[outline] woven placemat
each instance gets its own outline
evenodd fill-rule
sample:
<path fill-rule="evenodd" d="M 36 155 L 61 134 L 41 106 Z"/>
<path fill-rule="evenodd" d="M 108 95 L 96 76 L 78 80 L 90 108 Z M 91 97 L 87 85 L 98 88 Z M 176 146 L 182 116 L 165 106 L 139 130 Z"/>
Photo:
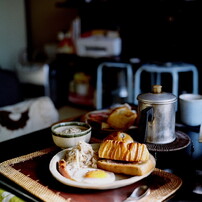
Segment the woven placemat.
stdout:
<path fill-rule="evenodd" d="M 153 172 L 150 178 L 151 183 L 149 183 L 149 186 L 151 190 L 150 195 L 147 196 L 140 200 L 138 201 L 143 202 L 149 202 L 147 201 L 154 202 L 163 201 L 173 194 L 179 189 L 182 184 L 182 182 L 181 178 L 180 178 L 175 175 L 156 168 Z M 153 183 L 154 182 L 156 183 Z"/>
<path fill-rule="evenodd" d="M 147 201 L 162 201 L 172 195 L 175 191 L 179 189 L 182 184 L 182 180 L 175 175 L 156 168 L 155 169 L 150 176 L 144 179 L 139 182 L 132 185 L 114 190 L 108 190 L 100 192 L 93 191 L 89 192 L 86 190 L 80 190 L 69 187 L 53 180 L 53 183 L 50 179 L 44 185 L 44 180 L 42 176 L 37 176 L 35 179 L 35 174 L 33 174 L 37 168 L 37 164 L 35 159 L 39 158 L 47 164 L 49 163 L 49 158 L 46 159 L 46 155 L 50 157 L 57 152 L 57 148 L 53 147 L 38 151 L 25 155 L 12 159 L 0 163 L 0 173 L 16 183 L 35 196 L 44 201 L 53 202 L 57 201 L 58 202 L 69 201 L 67 202 L 79 201 L 76 200 L 78 196 L 83 198 L 87 197 L 89 200 L 99 196 L 102 197 L 105 192 L 112 193 L 120 194 L 120 202 L 125 199 L 138 184 L 142 184 L 147 183 L 151 190 L 151 194 L 141 200 L 142 202 Z M 47 173 L 48 177 L 49 178 L 54 178 L 49 176 L 48 166 L 43 170 L 41 172 L 44 177 L 44 173 Z M 32 163 L 30 167 L 28 162 Z M 113 201 L 113 198 L 110 200 Z"/>
<path fill-rule="evenodd" d="M 44 155 L 56 149 L 54 148 L 56 147 L 51 147 L 53 148 L 49 148 L 25 155 L 12 159 L 6 161 L 0 164 L 0 173 L 2 173 L 2 174 L 16 183 L 32 194 L 44 201 L 48 201 L 53 202 L 57 201 L 66 202 L 71 200 L 69 199 L 65 199 L 52 191 L 49 188 L 42 185 L 37 181 L 30 178 L 29 175 L 27 176 L 20 172 L 20 170 L 17 170 L 11 166 L 17 163 L 32 159 L 36 157 Z"/>

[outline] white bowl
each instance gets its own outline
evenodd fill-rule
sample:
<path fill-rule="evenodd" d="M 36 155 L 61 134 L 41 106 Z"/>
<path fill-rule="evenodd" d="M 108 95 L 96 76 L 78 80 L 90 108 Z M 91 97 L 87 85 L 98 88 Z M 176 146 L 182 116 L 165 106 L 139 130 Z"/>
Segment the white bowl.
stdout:
<path fill-rule="evenodd" d="M 90 141 L 91 135 L 91 131 L 92 129 L 90 125 L 84 122 L 62 122 L 60 123 L 54 124 L 51 128 L 52 136 L 54 143 L 59 147 L 63 149 L 77 145 L 79 141 L 84 141 L 88 143 Z"/>

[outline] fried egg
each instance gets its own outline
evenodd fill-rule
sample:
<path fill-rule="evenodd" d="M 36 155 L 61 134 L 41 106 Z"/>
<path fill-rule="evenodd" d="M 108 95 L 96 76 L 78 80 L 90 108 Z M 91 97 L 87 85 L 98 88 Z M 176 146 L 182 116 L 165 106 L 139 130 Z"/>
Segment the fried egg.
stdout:
<path fill-rule="evenodd" d="M 90 168 L 85 168 L 81 169 L 76 172 L 71 176 L 73 180 L 80 182 L 82 182 L 92 184 L 103 184 L 113 182 L 115 181 L 115 174 L 111 172 L 105 171 L 100 169 Z"/>

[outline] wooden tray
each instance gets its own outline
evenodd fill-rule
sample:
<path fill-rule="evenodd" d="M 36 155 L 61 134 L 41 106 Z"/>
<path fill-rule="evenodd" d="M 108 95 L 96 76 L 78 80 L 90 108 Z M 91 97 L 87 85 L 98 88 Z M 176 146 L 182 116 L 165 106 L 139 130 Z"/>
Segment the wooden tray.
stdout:
<path fill-rule="evenodd" d="M 152 174 L 146 178 L 142 180 L 131 185 L 126 186 L 121 188 L 109 190 L 88 190 L 76 188 L 64 185 L 57 181 L 52 176 L 49 170 L 49 163 L 52 157 L 59 151 L 57 147 L 53 147 L 38 151 L 16 158 L 5 161 L 0 164 L 0 173 L 19 185 L 32 194 L 42 200 L 50 202 L 52 201 L 63 202 L 61 201 L 82 202 L 88 202 L 93 201 L 100 202 L 104 201 L 113 202 L 116 198 L 116 202 L 120 202 L 126 199 L 130 195 L 134 188 L 141 184 L 147 183 L 150 186 L 151 192 L 148 196 L 140 200 L 140 201 L 144 202 L 149 201 L 162 201 L 170 196 L 179 189 L 182 184 L 182 180 L 175 175 L 156 168 Z"/>

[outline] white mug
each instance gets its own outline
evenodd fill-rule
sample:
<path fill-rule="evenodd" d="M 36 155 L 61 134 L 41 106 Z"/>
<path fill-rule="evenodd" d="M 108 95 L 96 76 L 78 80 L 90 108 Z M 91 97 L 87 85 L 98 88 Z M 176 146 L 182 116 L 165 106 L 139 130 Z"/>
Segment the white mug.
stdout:
<path fill-rule="evenodd" d="M 183 94 L 179 96 L 180 113 L 180 117 L 182 122 L 183 123 L 189 126 L 197 126 L 202 124 L 202 95 L 196 94 Z"/>

